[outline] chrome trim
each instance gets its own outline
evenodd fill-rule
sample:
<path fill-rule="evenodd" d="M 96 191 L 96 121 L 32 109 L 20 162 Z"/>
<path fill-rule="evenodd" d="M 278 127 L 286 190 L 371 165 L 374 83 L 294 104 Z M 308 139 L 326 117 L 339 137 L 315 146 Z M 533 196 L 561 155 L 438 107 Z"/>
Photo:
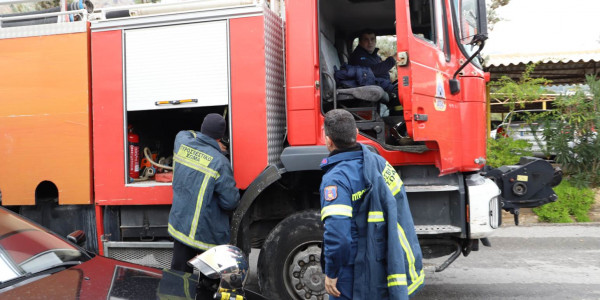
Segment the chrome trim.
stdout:
<path fill-rule="evenodd" d="M 458 191 L 459 187 L 458 186 L 448 185 L 423 185 L 413 186 L 405 185 L 405 189 L 407 193 L 424 192 L 439 192 L 454 191 Z"/>
<path fill-rule="evenodd" d="M 144 16 L 103 20 L 91 21 L 91 31 L 96 32 L 120 29 L 140 28 L 151 27 L 162 25 L 170 25 L 192 23 L 227 19 L 263 15 L 264 11 L 262 6 L 255 6 L 252 5 L 240 7 L 197 11 Z"/>
<path fill-rule="evenodd" d="M 448 225 L 415 225 L 415 229 L 417 234 L 432 234 L 453 233 L 458 233 L 462 232 L 461 228 L 456 226 Z"/>
<path fill-rule="evenodd" d="M 490 216 L 489 223 L 491 228 L 496 229 L 499 227 L 499 220 L 500 214 L 498 201 L 498 196 L 496 196 L 491 199 L 490 198 L 489 204 Z"/>

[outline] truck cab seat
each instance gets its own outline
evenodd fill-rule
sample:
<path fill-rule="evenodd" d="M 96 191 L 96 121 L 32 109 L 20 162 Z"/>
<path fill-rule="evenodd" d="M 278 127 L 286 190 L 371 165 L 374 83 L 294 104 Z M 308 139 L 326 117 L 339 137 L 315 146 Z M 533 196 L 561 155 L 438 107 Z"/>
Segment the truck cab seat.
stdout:
<path fill-rule="evenodd" d="M 333 30 L 322 22 L 321 24 L 320 43 L 320 61 L 322 88 L 322 98 L 324 102 L 332 103 L 334 108 L 342 108 L 352 113 L 356 118 L 358 130 L 374 132 L 374 138 L 383 143 L 385 142 L 384 133 L 384 123 L 378 113 L 380 102 L 387 102 L 389 96 L 381 87 L 374 85 L 351 88 L 337 88 L 334 77 L 335 67 L 340 68 L 340 57 L 334 43 Z M 365 112 L 371 115 L 366 117 Z"/>

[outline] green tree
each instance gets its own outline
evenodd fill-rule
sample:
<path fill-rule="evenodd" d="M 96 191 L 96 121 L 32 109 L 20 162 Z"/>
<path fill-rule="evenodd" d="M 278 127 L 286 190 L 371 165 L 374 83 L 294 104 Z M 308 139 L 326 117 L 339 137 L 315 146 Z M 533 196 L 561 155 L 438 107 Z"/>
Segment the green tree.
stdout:
<path fill-rule="evenodd" d="M 508 100 L 506 105 L 509 106 L 510 112 L 514 111 L 517 106 L 524 107 L 527 102 L 537 100 L 546 90 L 542 87 L 551 81 L 541 78 L 532 78 L 531 74 L 535 68 L 536 64 L 529 64 L 526 68 L 519 81 L 515 81 L 509 77 L 503 76 L 497 81 L 489 83 L 491 93 L 498 95 L 504 99 Z M 526 156 L 531 155 L 531 144 L 524 140 L 514 140 L 510 138 L 497 137 L 497 139 L 489 139 L 487 145 L 487 157 L 488 165 L 495 167 L 516 164 L 519 160 L 520 156 Z M 535 135 L 537 128 L 533 120 L 528 118 L 527 122 Z"/>
<path fill-rule="evenodd" d="M 498 16 L 497 9 L 508 4 L 511 0 L 487 0 L 486 2 L 487 10 L 487 14 L 488 28 L 490 31 L 493 30 L 494 25 L 500 21 L 505 19 Z"/>
<path fill-rule="evenodd" d="M 507 76 L 502 76 L 498 81 L 490 83 L 490 92 L 498 95 L 508 100 L 507 104 L 512 112 L 517 106 L 523 108 L 527 102 L 533 101 L 539 99 L 543 94 L 549 92 L 542 87 L 552 82 L 544 78 L 533 78 L 531 75 L 538 63 L 534 63 L 527 66 L 519 81 L 515 81 Z"/>
<path fill-rule="evenodd" d="M 587 94 L 581 90 L 576 91 L 573 95 L 562 95 L 554 101 L 555 109 L 554 113 L 559 121 L 545 124 L 544 135 L 548 144 L 557 153 L 556 161 L 561 164 L 564 170 L 571 178 L 574 184 L 579 187 L 590 186 L 595 187 L 600 186 L 600 142 L 597 131 L 600 127 L 600 80 L 588 75 L 586 79 L 590 94 Z"/>
<path fill-rule="evenodd" d="M 58 7 L 60 4 L 60 0 L 51 0 L 49 1 L 43 1 L 26 3 L 12 4 L 10 5 L 11 9 L 14 13 L 18 13 L 43 10 L 55 7 Z"/>
<path fill-rule="evenodd" d="M 505 19 L 499 16 L 497 10 L 499 8 L 503 6 L 505 6 L 511 1 L 509 0 L 486 0 L 486 4 L 487 20 L 488 31 L 493 31 L 495 24 Z M 485 55 L 484 57 L 484 61 L 489 59 L 489 55 Z"/>
<path fill-rule="evenodd" d="M 487 164 L 492 167 L 495 168 L 505 165 L 514 165 L 518 163 L 521 156 L 530 156 L 531 152 L 530 150 L 531 146 L 526 140 L 514 140 L 509 137 L 506 138 L 488 139 L 487 144 Z"/>

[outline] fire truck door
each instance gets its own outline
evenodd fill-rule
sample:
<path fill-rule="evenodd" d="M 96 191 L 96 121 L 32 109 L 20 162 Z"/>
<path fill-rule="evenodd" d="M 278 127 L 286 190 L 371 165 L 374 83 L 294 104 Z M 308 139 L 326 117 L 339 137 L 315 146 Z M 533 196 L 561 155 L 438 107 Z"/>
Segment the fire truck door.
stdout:
<path fill-rule="evenodd" d="M 442 0 L 397 0 L 396 7 L 397 22 L 398 76 L 399 96 L 402 102 L 409 135 L 416 141 L 435 141 L 440 149 L 440 166 L 441 171 L 453 169 L 458 162 L 450 155 L 443 155 L 442 151 L 450 151 L 455 145 L 459 137 L 454 134 L 448 134 L 452 129 L 448 126 L 458 126 L 458 106 L 454 103 L 449 90 L 448 80 L 452 75 L 452 71 L 449 67 L 450 57 L 448 38 L 449 23 L 448 22 L 449 8 L 445 7 L 446 1 Z M 403 66 L 403 56 L 408 56 L 408 63 Z M 445 127 L 449 130 L 439 130 Z"/>

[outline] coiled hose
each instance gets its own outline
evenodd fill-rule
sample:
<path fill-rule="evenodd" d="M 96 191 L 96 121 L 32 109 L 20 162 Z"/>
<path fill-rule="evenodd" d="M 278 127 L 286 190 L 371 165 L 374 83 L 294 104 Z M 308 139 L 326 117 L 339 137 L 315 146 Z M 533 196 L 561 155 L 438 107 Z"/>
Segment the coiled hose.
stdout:
<path fill-rule="evenodd" d="M 158 168 L 160 168 L 168 170 L 173 170 L 173 167 L 165 165 L 160 164 L 152 160 L 151 154 L 151 150 L 147 147 L 145 147 L 144 150 L 144 155 L 147 160 L 153 165 Z"/>

